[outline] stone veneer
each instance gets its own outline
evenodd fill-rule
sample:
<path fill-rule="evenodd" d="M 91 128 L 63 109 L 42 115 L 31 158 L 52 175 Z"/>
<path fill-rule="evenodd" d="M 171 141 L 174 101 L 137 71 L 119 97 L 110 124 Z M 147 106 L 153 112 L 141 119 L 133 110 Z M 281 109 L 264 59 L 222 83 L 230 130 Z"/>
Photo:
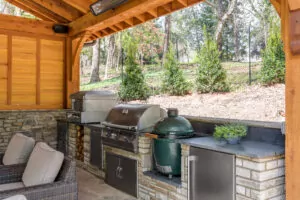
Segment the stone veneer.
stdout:
<path fill-rule="evenodd" d="M 241 157 L 236 157 L 236 200 L 285 200 L 285 161 L 283 156 L 279 156 L 277 157 L 268 158 L 260 159 L 252 159 Z"/>
<path fill-rule="evenodd" d="M 17 132 L 23 132 L 27 135 L 34 138 L 37 142 L 42 141 L 47 143 L 54 148 L 56 148 L 57 142 L 57 120 L 66 118 L 66 110 L 49 110 L 39 111 L 41 110 L 33 111 L 21 111 L 17 110 L 15 111 L 0 111 L 0 152 L 4 152 L 13 134 Z"/>
<path fill-rule="evenodd" d="M 77 164 L 77 166 L 82 168 L 91 173 L 103 179 L 104 179 L 105 175 L 105 174 L 103 171 L 96 167 L 90 164 L 90 136 L 91 130 L 88 126 L 84 126 L 84 162 L 82 162 L 78 160 L 76 160 Z M 75 159 L 76 151 L 76 139 L 77 131 L 76 126 L 78 126 L 77 124 L 69 123 L 68 126 L 69 126 L 68 131 L 69 129 L 69 134 L 68 155 L 70 158 Z"/>
<path fill-rule="evenodd" d="M 240 157 L 236 156 L 236 200 L 285 200 L 285 177 L 284 156 L 279 156 L 270 158 L 258 159 L 253 159 L 245 157 Z M 182 167 L 181 186 L 171 185 L 144 174 L 144 172 L 151 170 L 152 166 L 152 160 L 151 139 L 144 137 L 139 137 L 139 154 L 136 154 L 119 149 L 107 146 L 103 146 L 104 153 L 109 152 L 136 160 L 138 163 L 138 198 L 144 200 L 151 200 L 155 199 L 160 200 L 188 200 L 189 191 L 188 186 L 188 159 L 190 147 L 186 145 L 181 145 L 182 149 Z M 84 162 L 77 161 L 78 166 L 101 178 L 105 178 L 105 161 L 104 164 L 104 171 L 103 171 L 95 167 L 90 164 L 90 128 L 84 126 Z M 74 159 L 76 148 L 76 124 L 69 124 L 69 156 Z"/>

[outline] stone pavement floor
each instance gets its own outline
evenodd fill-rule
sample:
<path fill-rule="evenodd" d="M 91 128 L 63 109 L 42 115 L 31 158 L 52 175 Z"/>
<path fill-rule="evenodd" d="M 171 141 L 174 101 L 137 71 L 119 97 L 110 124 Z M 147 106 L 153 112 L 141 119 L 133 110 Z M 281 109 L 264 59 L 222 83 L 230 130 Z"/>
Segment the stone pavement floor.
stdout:
<path fill-rule="evenodd" d="M 137 199 L 120 191 L 104 183 L 104 180 L 100 179 L 80 168 L 77 168 L 77 172 L 78 190 L 79 200 L 135 200 Z"/>

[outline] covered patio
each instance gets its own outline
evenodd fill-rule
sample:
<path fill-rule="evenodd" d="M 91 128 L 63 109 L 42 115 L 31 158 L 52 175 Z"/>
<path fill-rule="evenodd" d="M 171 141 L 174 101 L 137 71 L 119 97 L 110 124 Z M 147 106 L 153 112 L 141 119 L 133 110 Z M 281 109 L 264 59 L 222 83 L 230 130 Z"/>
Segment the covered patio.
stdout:
<path fill-rule="evenodd" d="M 8 0 L 6 1 L 37 17 L 39 19 L 31 19 L 5 15 L 0 15 L 0 151 L 4 153 L 14 133 L 20 131 L 30 132 L 30 136 L 37 141 L 45 142 L 53 148 L 57 148 L 59 139 L 57 135 L 57 120 L 65 120 L 67 111 L 71 108 L 70 95 L 79 91 L 80 73 L 80 53 L 84 45 L 98 38 L 104 37 L 193 5 L 202 2 L 202 0 L 129 0 L 115 8 L 102 13 L 96 16 L 90 11 L 90 6 L 96 0 Z M 285 155 L 270 159 L 251 161 L 265 164 L 274 159 L 279 163 L 285 158 L 285 199 L 295 200 L 300 198 L 300 148 L 299 125 L 300 115 L 300 0 L 270 0 L 276 9 L 281 18 L 282 34 L 286 56 L 286 122 Z M 104 171 L 90 164 L 91 155 L 89 151 L 93 129 L 99 127 L 83 127 L 84 135 L 81 142 L 89 146 L 82 146 L 82 158 L 77 161 L 78 173 L 77 175 L 79 198 L 83 200 L 88 199 L 135 199 L 104 184 L 102 180 L 105 176 Z M 149 139 L 139 137 L 141 155 L 129 155 L 133 159 L 138 160 L 138 172 L 141 179 L 137 194 L 138 199 L 152 199 L 151 193 L 156 193 L 151 189 L 144 188 L 149 180 L 142 172 L 150 167 L 147 162 L 150 144 Z M 167 199 L 189 199 L 188 164 L 183 162 L 182 188 L 164 183 L 159 186 L 171 192 Z M 69 132 L 68 157 L 73 160 L 76 156 L 74 151 L 78 127 L 74 124 L 67 128 Z M 190 149 L 184 143 L 182 157 L 188 161 Z M 118 151 L 104 146 L 105 151 L 123 155 L 124 151 Z M 270 199 L 259 197 L 260 193 L 257 198 L 253 197 L 249 198 L 236 196 L 235 199 Z M 263 128 L 273 128 L 272 124 L 263 124 Z M 165 196 L 156 196 L 156 199 L 165 199 Z M 97 176 L 93 177 L 89 172 Z M 143 191 L 149 195 L 144 195 Z"/>

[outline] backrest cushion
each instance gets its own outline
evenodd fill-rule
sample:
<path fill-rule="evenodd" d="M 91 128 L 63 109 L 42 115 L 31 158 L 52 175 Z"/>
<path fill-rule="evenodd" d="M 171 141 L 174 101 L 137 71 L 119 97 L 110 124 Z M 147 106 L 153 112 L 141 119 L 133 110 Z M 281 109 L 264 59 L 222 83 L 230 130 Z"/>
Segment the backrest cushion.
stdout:
<path fill-rule="evenodd" d="M 25 163 L 27 162 L 30 155 L 34 147 L 35 141 L 34 139 L 26 136 L 20 133 L 16 133 L 12 138 L 9 143 L 5 153 L 2 161 L 4 165 L 9 165 Z"/>
<path fill-rule="evenodd" d="M 62 153 L 55 150 L 50 147 L 45 143 L 41 142 L 40 142 L 38 143 L 37 143 L 29 159 L 24 172 L 22 179 L 23 182 L 26 187 L 37 185 L 45 184 L 54 182 L 54 181 L 60 170 L 64 159 L 64 155 Z"/>

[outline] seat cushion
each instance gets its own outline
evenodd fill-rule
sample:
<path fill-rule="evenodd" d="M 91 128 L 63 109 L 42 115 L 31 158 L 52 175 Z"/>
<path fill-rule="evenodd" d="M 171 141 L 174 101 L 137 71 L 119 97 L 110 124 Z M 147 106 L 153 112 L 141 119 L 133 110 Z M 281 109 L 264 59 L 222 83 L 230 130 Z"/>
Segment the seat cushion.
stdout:
<path fill-rule="evenodd" d="M 27 198 L 23 195 L 17 195 L 15 196 L 13 196 L 2 200 L 27 200 Z"/>
<path fill-rule="evenodd" d="M 59 172 L 62 165 L 64 159 L 64 155 L 60 152 L 57 151 L 50 147 L 45 143 L 41 142 L 37 143 L 32 153 L 31 154 L 25 169 L 22 179 L 23 182 L 26 187 L 37 185 L 45 184 L 54 182 L 55 179 Z"/>
<path fill-rule="evenodd" d="M 23 188 L 25 187 L 23 183 L 21 182 L 14 182 L 16 183 L 1 184 L 0 187 L 0 191 L 3 191 L 16 189 Z"/>
<path fill-rule="evenodd" d="M 26 136 L 20 133 L 16 133 L 12 138 L 9 143 L 3 158 L 3 164 L 5 165 L 9 165 L 25 163 L 27 162 L 30 155 L 34 147 L 35 141 L 34 139 Z"/>

